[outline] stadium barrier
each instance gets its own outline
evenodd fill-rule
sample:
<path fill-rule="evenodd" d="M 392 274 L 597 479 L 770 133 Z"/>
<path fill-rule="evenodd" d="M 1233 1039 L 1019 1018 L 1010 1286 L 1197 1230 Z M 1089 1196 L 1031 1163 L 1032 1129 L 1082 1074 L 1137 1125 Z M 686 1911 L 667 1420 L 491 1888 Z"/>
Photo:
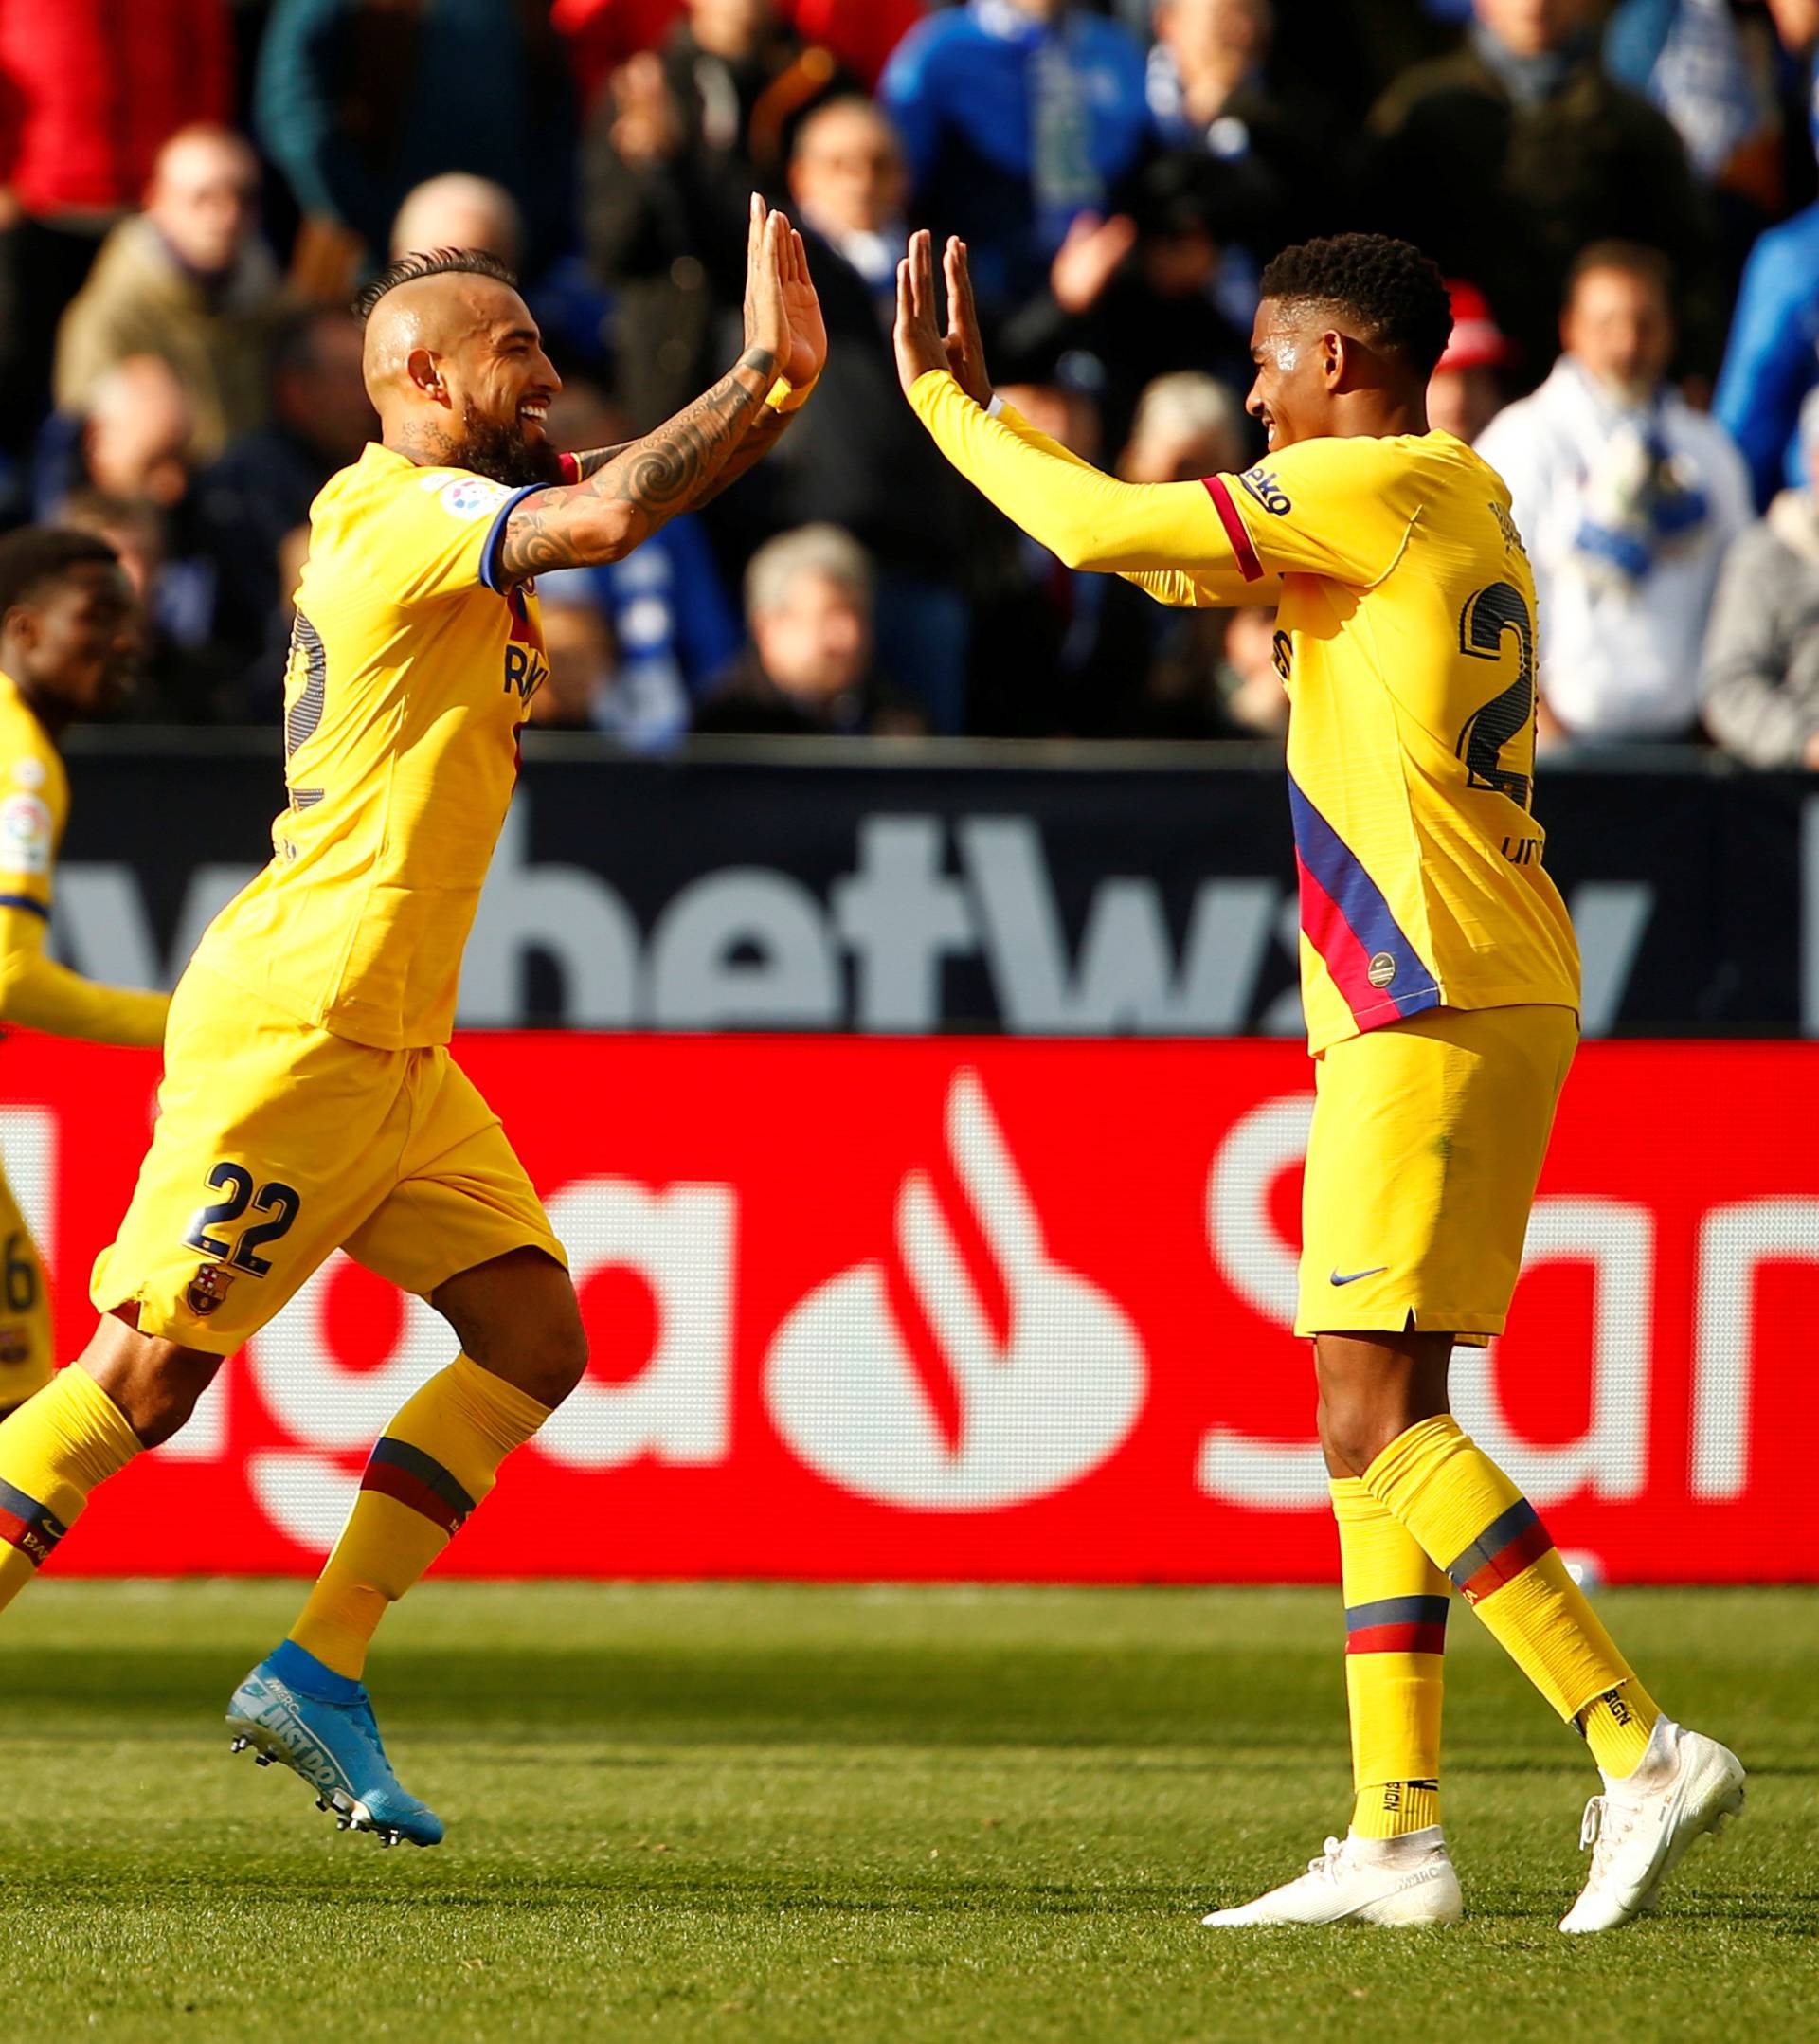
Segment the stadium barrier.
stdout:
<path fill-rule="evenodd" d="M 469 948 L 461 1016 L 469 1027 L 538 1023 L 670 1031 L 783 1029 L 923 1035 L 1296 1037 L 1293 865 L 1279 751 L 1264 745 L 1186 749 L 722 741 L 664 763 L 627 761 L 599 740 L 531 736 L 522 782 Z M 1585 956 L 1585 1025 L 1592 1037 L 1819 1037 L 1819 777 L 1753 775 L 1686 748 L 1546 765 L 1538 796 L 1550 866 L 1572 906 Z M 72 822 L 59 880 L 54 940 L 78 968 L 115 981 L 170 983 L 213 912 L 269 854 L 269 822 L 282 796 L 273 733 L 75 733 Z M 207 800 L 171 800 L 174 774 Z"/>
<path fill-rule="evenodd" d="M 1291 1320 L 1299 1170 L 1312 1097 L 1307 1058 L 1292 1043 L 497 1033 L 465 1037 L 458 1054 L 504 1118 L 570 1251 L 595 1349 L 592 1373 L 450 1550 L 459 1575 L 1216 1582 L 1331 1580 L 1337 1564 L 1312 1429 L 1311 1370 Z M 1570 1080 L 1508 1337 L 1458 1362 L 1460 1413 L 1541 1507 L 1557 1538 L 1622 1582 L 1819 1582 L 1809 1460 L 1810 1329 L 1819 1315 L 1819 1149 L 1807 1137 L 1817 1052 L 1797 1043 L 1590 1043 Z M 102 1492 L 52 1565 L 93 1574 L 313 1572 L 349 1506 L 366 1447 L 452 1345 L 437 1315 L 338 1257 L 225 1369 L 187 1431 Z M 0 1052 L 0 1130 L 9 1175 L 53 1270 L 63 1352 L 87 1338 L 86 1271 L 123 1209 L 149 1129 L 157 1058 L 18 1036 Z"/>

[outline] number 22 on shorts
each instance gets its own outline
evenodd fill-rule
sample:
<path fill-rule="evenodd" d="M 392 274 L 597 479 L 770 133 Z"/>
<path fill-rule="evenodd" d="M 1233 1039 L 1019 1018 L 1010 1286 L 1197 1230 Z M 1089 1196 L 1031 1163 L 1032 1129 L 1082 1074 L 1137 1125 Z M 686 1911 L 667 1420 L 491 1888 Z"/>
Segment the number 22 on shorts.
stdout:
<path fill-rule="evenodd" d="M 258 1251 L 279 1239 L 290 1229 L 300 1207 L 300 1196 L 294 1188 L 275 1179 L 259 1186 L 255 1173 L 230 1160 L 218 1163 L 207 1175 L 207 1186 L 226 1196 L 198 1209 L 184 1239 L 185 1245 L 255 1276 L 264 1276 L 272 1266 Z M 272 1217 L 246 1227 L 233 1245 L 209 1231 L 238 1222 L 248 1211 Z"/>

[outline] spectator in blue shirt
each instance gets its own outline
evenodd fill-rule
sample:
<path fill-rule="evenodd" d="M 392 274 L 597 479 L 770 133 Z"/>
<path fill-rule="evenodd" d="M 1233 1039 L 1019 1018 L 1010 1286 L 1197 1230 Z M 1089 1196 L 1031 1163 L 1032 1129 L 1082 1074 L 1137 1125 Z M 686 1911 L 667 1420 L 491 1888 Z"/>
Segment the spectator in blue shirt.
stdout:
<path fill-rule="evenodd" d="M 585 724 L 620 737 L 632 751 L 661 751 L 687 732 L 697 701 L 743 644 L 743 628 L 730 600 L 709 533 L 700 518 L 688 515 L 669 521 L 621 561 L 541 574 L 536 586 L 547 606 L 589 610 L 598 630 L 569 635 L 571 682 L 589 645 L 601 648 L 600 687 L 591 693 L 569 687 L 562 703 L 546 706 L 545 722 Z M 618 446 L 634 436 L 621 405 L 585 376 L 569 376 L 549 410 L 549 429 L 555 445 L 575 449 Z M 575 708 L 585 696 L 585 714 Z"/>
<path fill-rule="evenodd" d="M 588 719 L 596 728 L 612 733 L 636 751 L 660 751 L 687 733 L 698 699 L 742 647 L 742 632 L 722 584 L 711 547 L 698 520 L 684 516 L 671 521 L 622 560 L 538 577 L 538 589 L 547 604 L 588 606 L 602 617 L 616 656 L 611 668 L 612 687 L 603 692 Z"/>
<path fill-rule="evenodd" d="M 946 232 L 959 233 L 970 244 L 975 288 L 988 320 L 1039 289 L 1072 221 L 1083 212 L 1106 212 L 1110 190 L 1142 155 L 1150 134 L 1144 51 L 1125 29 L 1065 0 L 969 0 L 969 5 L 937 12 L 906 36 L 885 71 L 879 93 L 906 138 L 917 213 Z"/>
<path fill-rule="evenodd" d="M 1765 508 L 1782 486 L 1799 487 L 1805 482 L 1797 429 L 1801 402 L 1819 380 L 1819 203 L 1759 236 L 1745 267 L 1713 407 L 1746 458 L 1758 508 Z"/>

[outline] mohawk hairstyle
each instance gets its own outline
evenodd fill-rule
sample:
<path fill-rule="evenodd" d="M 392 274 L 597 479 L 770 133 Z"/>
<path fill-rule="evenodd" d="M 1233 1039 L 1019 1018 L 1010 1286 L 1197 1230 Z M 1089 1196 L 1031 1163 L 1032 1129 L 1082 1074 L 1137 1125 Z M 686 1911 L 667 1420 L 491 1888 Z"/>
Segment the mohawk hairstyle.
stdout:
<path fill-rule="evenodd" d="M 368 282 L 351 302 L 351 312 L 364 323 L 383 298 L 398 286 L 423 278 L 454 274 L 480 275 L 516 289 L 517 276 L 505 262 L 486 249 L 442 247 L 426 251 L 411 251 L 396 258 Z"/>
<path fill-rule="evenodd" d="M 108 542 L 92 533 L 45 526 L 27 526 L 0 538 L 0 624 L 18 606 L 30 604 L 39 592 L 78 567 L 97 565 L 119 567 L 119 555 Z"/>
<path fill-rule="evenodd" d="M 1438 265 L 1410 243 L 1376 233 L 1348 233 L 1308 241 L 1282 251 L 1265 267 L 1260 280 L 1260 297 L 1337 307 L 1357 321 L 1360 336 L 1397 358 L 1424 379 L 1431 374 L 1445 350 L 1453 324 L 1450 297 Z"/>

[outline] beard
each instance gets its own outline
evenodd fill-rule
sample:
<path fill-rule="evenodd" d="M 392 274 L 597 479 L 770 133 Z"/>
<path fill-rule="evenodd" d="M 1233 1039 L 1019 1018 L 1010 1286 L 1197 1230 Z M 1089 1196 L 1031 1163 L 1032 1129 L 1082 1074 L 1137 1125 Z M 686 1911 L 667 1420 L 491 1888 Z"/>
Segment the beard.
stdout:
<path fill-rule="evenodd" d="M 520 422 L 506 425 L 479 416 L 470 402 L 464 409 L 462 442 L 453 452 L 453 463 L 512 488 L 560 483 L 564 479 L 560 454 L 545 437 L 531 439 Z"/>

